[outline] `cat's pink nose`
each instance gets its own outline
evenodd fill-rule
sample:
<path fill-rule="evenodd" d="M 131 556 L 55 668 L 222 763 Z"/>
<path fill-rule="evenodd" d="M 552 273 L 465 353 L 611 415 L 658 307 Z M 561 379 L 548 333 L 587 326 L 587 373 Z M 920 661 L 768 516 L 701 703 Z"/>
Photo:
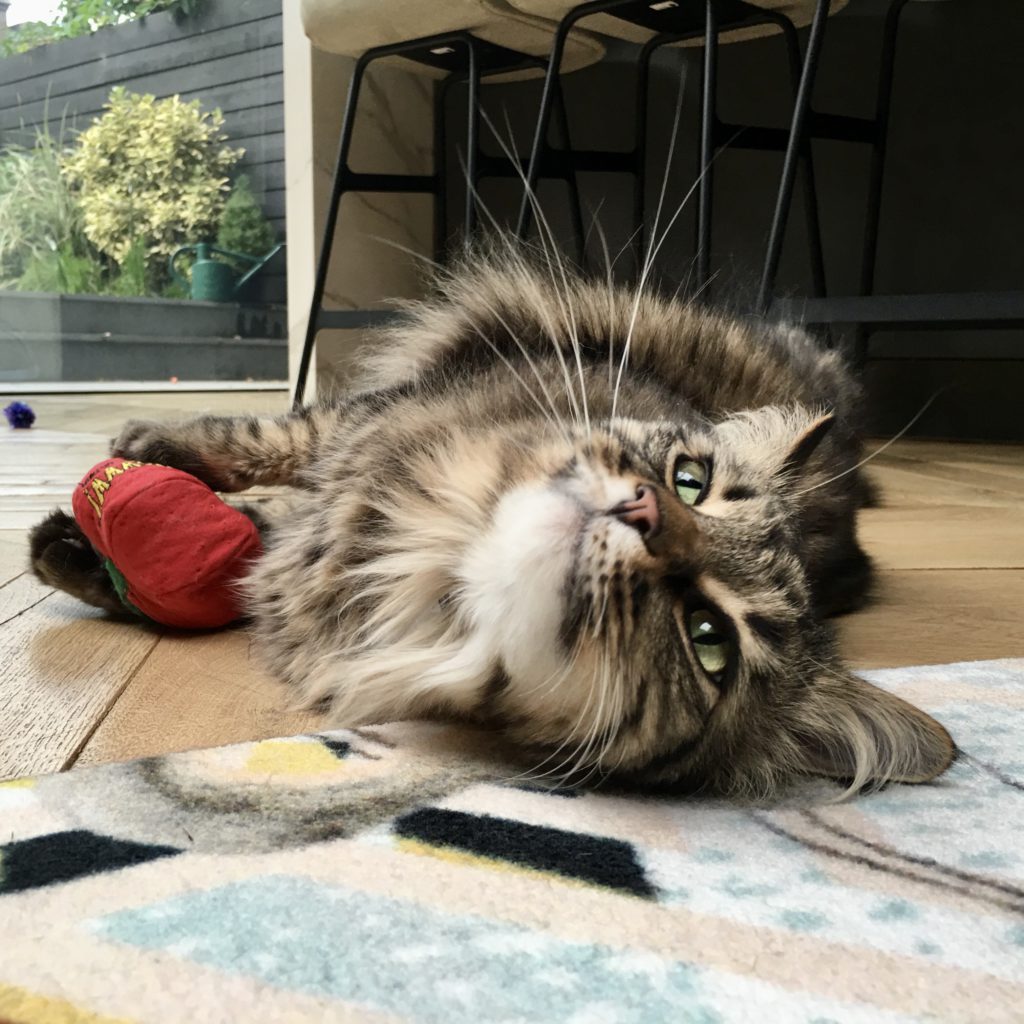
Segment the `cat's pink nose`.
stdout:
<path fill-rule="evenodd" d="M 661 518 L 655 488 L 648 485 L 642 485 L 637 488 L 636 499 L 621 503 L 610 510 L 609 514 L 614 516 L 622 522 L 635 528 L 645 541 L 651 540 L 661 529 Z"/>

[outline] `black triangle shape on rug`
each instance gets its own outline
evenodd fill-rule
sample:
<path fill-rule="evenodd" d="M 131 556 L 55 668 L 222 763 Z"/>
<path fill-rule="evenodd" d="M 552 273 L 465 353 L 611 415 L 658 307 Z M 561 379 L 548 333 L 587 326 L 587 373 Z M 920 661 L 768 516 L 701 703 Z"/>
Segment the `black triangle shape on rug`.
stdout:
<path fill-rule="evenodd" d="M 349 756 L 351 752 L 351 747 L 350 743 L 344 740 L 333 739 L 325 736 L 318 736 L 320 743 L 338 758 L 343 759 Z"/>
<path fill-rule="evenodd" d="M 565 877 L 650 898 L 656 896 L 656 890 L 647 879 L 632 845 L 621 840 L 541 826 L 495 817 L 434 808 L 422 808 L 395 820 L 394 830 L 397 835 L 435 846 L 446 847 L 536 870 L 556 873 Z"/>
<path fill-rule="evenodd" d="M 110 871 L 181 853 L 180 849 L 168 846 L 144 844 L 97 834 L 86 830 L 73 830 L 45 835 L 0 846 L 0 894 L 22 891 L 68 881 L 93 874 Z"/>

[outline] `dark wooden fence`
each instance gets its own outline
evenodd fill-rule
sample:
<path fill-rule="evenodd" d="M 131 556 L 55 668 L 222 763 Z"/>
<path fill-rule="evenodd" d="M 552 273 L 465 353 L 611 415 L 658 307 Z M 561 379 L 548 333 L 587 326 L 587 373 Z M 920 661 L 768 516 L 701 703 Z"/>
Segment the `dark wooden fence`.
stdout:
<path fill-rule="evenodd" d="M 63 120 L 72 128 L 84 129 L 102 109 L 112 87 L 119 84 L 134 92 L 149 93 L 161 98 L 177 94 L 187 100 L 199 98 L 204 109 L 221 108 L 232 144 L 246 149 L 237 169 L 249 175 L 252 186 L 282 241 L 285 234 L 283 90 L 281 0 L 206 0 L 197 16 L 179 20 L 167 13 L 152 15 L 140 21 L 98 31 L 92 35 L 41 47 L 20 55 L 0 59 L 0 143 L 30 140 L 36 128 L 48 123 L 53 133 Z M 264 301 L 285 301 L 283 253 L 261 283 Z"/>

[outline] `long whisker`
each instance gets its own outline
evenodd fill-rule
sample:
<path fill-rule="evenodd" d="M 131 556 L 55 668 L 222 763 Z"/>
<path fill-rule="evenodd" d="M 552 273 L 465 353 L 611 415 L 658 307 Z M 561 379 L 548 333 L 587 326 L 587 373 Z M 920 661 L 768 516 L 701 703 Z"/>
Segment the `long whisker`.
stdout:
<path fill-rule="evenodd" d="M 583 243 L 583 251 L 585 255 L 589 246 L 591 236 L 596 228 L 600 234 L 601 231 L 598 219 L 606 199 L 602 197 L 596 208 L 591 209 L 590 221 L 585 232 Z"/>
<path fill-rule="evenodd" d="M 554 292 L 562 312 L 563 323 L 569 332 L 571 344 L 575 358 L 580 388 L 580 398 L 586 430 L 589 436 L 591 430 L 588 403 L 581 351 L 575 316 L 573 312 L 568 277 L 553 230 L 535 194 L 531 188 L 521 162 L 497 134 L 493 125 L 488 121 L 489 127 L 515 168 L 529 199 L 537 221 L 539 234 L 546 257 Z M 554 276 L 554 268 L 557 268 L 564 292 L 559 293 L 558 284 Z M 511 138 L 512 132 L 506 112 L 506 125 Z"/>
<path fill-rule="evenodd" d="M 648 249 L 637 285 L 631 317 L 619 365 L 618 373 L 613 391 L 611 418 L 613 422 L 616 417 L 618 396 L 623 374 L 627 362 L 633 332 L 638 313 L 644 287 L 657 251 L 649 244 Z M 680 73 L 676 105 L 664 173 L 651 232 L 652 242 L 658 230 L 668 184 L 681 116 L 685 73 Z M 683 199 L 684 204 L 699 183 L 699 179 Z"/>
<path fill-rule="evenodd" d="M 567 438 L 572 436 L 526 347 L 500 314 L 489 303 L 485 303 L 489 312 L 497 318 L 514 341 L 529 365 L 535 377 L 542 388 L 554 414 L 559 423 L 563 425 L 563 430 Z M 469 178 L 468 167 L 460 155 L 460 160 L 467 187 L 473 197 L 476 207 L 486 216 L 499 239 L 504 240 L 508 249 L 512 251 L 512 245 L 507 239 L 507 234 L 481 197 L 478 189 Z M 505 146 L 485 112 L 481 111 L 481 115 L 510 160 L 522 176 L 522 171 L 513 151 Z M 558 354 L 566 380 L 574 417 L 578 423 L 578 412 L 569 387 L 568 371 L 559 349 Z M 548 333 L 555 340 L 549 324 Z M 510 138 L 512 133 L 509 126 Z"/>
<path fill-rule="evenodd" d="M 544 261 L 548 269 L 548 274 L 557 297 L 558 293 L 553 264 L 558 257 L 558 248 L 553 234 L 534 193 L 528 186 L 527 179 L 519 158 L 499 134 L 495 126 L 486 113 L 482 111 L 481 115 L 501 148 L 521 179 L 527 198 L 531 205 L 539 227 L 538 236 Z M 567 393 L 576 423 L 580 422 L 580 409 L 561 346 L 557 332 L 548 317 L 546 309 L 542 308 L 541 312 L 564 377 Z M 550 236 L 551 247 L 547 244 Z"/>
<path fill-rule="evenodd" d="M 610 260 L 610 256 L 607 238 L 603 229 L 598 221 L 595 214 L 594 224 L 596 226 L 601 245 L 605 267 L 606 285 L 606 294 L 608 310 L 608 324 L 611 325 L 614 321 L 614 301 L 615 292 L 613 276 L 614 263 Z M 610 389 L 612 384 L 613 370 L 614 336 L 609 330 L 607 342 L 608 346 L 608 384 Z"/>
<path fill-rule="evenodd" d="M 667 239 L 672 228 L 688 202 L 699 186 L 705 174 L 709 172 L 713 164 L 727 147 L 728 142 L 712 159 L 686 193 L 664 230 L 660 239 L 651 252 L 647 261 L 637 289 L 629 326 L 617 377 L 613 399 L 612 417 L 615 417 L 619 389 L 626 364 L 631 340 L 637 318 L 645 284 L 658 253 Z"/>
<path fill-rule="evenodd" d="M 530 191 L 532 196 L 531 202 L 533 206 L 542 237 L 546 233 L 550 241 L 562 286 L 562 293 L 559 292 L 558 283 L 549 269 L 554 292 L 562 312 L 563 324 L 567 327 L 576 364 L 580 396 L 586 430 L 589 438 L 591 434 L 591 427 L 586 383 L 582 362 L 582 355 L 575 314 L 573 308 L 573 300 L 564 262 L 553 231 L 536 197 L 529 188 L 526 176 L 520 163 L 516 164 L 524 187 Z"/>
<path fill-rule="evenodd" d="M 564 425 L 552 415 L 536 395 L 528 383 L 522 377 L 511 363 L 478 325 L 474 323 L 473 328 L 478 337 L 487 344 L 521 385 L 528 396 L 533 400 L 541 414 L 559 431 L 564 431 Z M 546 396 L 557 418 L 557 412 L 554 408 L 550 395 Z M 543 382 L 538 374 L 537 378 L 543 389 Z"/>
<path fill-rule="evenodd" d="M 494 308 L 490 302 L 482 300 L 486 309 L 502 326 L 516 345 L 541 389 L 555 419 L 557 425 L 568 441 L 573 439 L 569 425 L 565 421 L 558 407 L 526 345 L 519 336 L 510 326 L 500 311 Z"/>
<path fill-rule="evenodd" d="M 568 368 L 562 355 L 555 331 L 547 316 L 546 312 L 543 308 L 540 312 L 545 322 L 546 329 L 556 351 L 566 385 L 566 390 L 570 405 L 570 414 L 578 425 L 580 412 L 570 380 Z M 477 188 L 469 179 L 468 168 L 460 153 L 460 160 L 467 187 L 473 197 L 475 205 L 487 217 L 499 239 L 505 240 L 509 253 L 513 255 L 513 247 L 507 239 L 507 234 L 482 199 Z M 507 157 L 525 182 L 525 178 L 516 154 L 500 136 L 486 112 L 481 110 L 481 116 Z M 551 275 L 551 263 L 545 239 L 542 234 L 543 254 Z M 524 356 L 529 357 L 512 331 L 508 332 L 515 338 Z M 561 422 L 561 417 L 553 401 L 551 407 Z M 512 139 L 513 134 L 509 125 L 509 134 Z M 535 368 L 533 373 L 540 379 Z"/>

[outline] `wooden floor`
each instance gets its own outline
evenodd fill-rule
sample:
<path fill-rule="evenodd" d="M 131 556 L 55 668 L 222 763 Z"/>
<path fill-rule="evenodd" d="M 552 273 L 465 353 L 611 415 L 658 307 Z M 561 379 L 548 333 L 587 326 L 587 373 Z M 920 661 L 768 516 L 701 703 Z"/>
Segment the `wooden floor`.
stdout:
<path fill-rule="evenodd" d="M 281 411 L 286 400 L 283 394 L 170 394 L 29 397 L 38 416 L 37 427 L 0 436 L 0 778 L 308 730 L 318 725 L 315 716 L 284 709 L 287 694 L 257 665 L 244 630 L 192 635 L 162 634 L 133 625 L 110 622 L 72 599 L 41 586 L 26 570 L 25 530 L 56 504 L 68 505 L 74 482 L 105 453 L 107 439 L 131 416 L 169 417 L 197 412 Z M 1024 656 L 1024 447 L 901 441 L 872 462 L 872 473 L 884 492 L 884 506 L 864 513 L 862 537 L 880 569 L 877 599 L 868 610 L 840 621 L 842 644 L 849 662 L 860 668 Z"/>

